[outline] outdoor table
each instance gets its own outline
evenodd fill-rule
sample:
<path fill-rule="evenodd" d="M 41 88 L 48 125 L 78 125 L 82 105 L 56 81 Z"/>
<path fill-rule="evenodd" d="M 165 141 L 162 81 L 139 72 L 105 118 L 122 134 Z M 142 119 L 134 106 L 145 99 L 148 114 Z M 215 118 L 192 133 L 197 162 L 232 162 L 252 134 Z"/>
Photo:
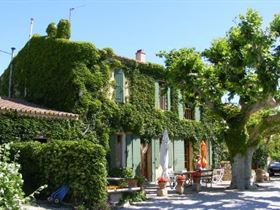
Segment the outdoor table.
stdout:
<path fill-rule="evenodd" d="M 194 184 L 193 183 L 193 181 L 192 176 L 193 178 L 192 174 L 196 172 L 194 171 L 184 171 L 182 172 L 174 172 L 174 175 L 184 175 L 186 178 L 185 184 L 186 186 Z"/>
<path fill-rule="evenodd" d="M 182 172 L 174 172 L 174 175 L 184 175 L 186 178 L 185 184 L 186 186 L 191 185 L 193 185 L 193 174 L 198 171 L 184 171 Z M 206 170 L 202 170 L 200 171 L 201 175 L 200 177 L 202 181 L 203 181 L 206 183 L 206 187 L 208 183 L 211 183 L 212 186 L 212 182 L 213 170 L 208 170 L 208 169 Z"/>

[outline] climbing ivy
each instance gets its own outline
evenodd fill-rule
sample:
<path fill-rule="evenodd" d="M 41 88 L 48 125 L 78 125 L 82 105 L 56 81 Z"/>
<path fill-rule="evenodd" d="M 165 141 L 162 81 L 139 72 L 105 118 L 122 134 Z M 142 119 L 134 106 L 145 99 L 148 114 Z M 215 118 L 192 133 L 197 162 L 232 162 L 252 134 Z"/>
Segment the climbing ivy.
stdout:
<path fill-rule="evenodd" d="M 69 120 L 43 119 L 39 119 L 35 118 L 19 116 L 15 113 L 0 114 L 0 144 L 18 140 L 25 141 L 31 140 L 39 136 L 43 136 L 50 140 L 54 139 L 67 140 L 73 140 L 86 139 L 97 143 L 96 134 L 92 131 L 88 132 L 84 134 L 87 125 L 86 125 L 80 121 Z"/>
<path fill-rule="evenodd" d="M 164 129 L 168 128 L 170 137 L 181 139 L 187 139 L 198 140 L 206 136 L 211 139 L 211 137 L 208 127 L 203 124 L 189 120 L 179 120 L 177 108 L 178 101 L 177 90 L 171 88 L 171 97 L 172 101 L 171 111 L 163 111 L 155 109 L 155 81 L 159 80 L 163 81 L 166 80 L 166 72 L 162 65 L 147 63 L 140 63 L 133 60 L 114 55 L 113 51 L 109 48 L 101 49 L 97 49 L 93 44 L 86 42 L 76 42 L 65 39 L 37 35 L 32 37 L 14 59 L 13 64 L 14 70 L 12 86 L 12 96 L 19 98 L 24 98 L 29 101 L 55 109 L 76 113 L 80 115 L 81 123 L 86 125 L 84 130 L 89 133 L 101 144 L 107 149 L 109 149 L 108 139 L 111 134 L 117 131 L 132 132 L 144 139 L 148 140 L 161 136 Z M 127 103 L 123 104 L 119 104 L 110 99 L 108 95 L 109 88 L 114 88 L 114 84 L 109 82 L 112 74 L 115 69 L 122 69 L 128 82 L 130 96 Z M 2 76 L 2 81 L 0 85 L 0 89 L 1 95 L 7 95 L 9 67 Z M 73 134 L 73 138 L 79 137 L 81 131 Z M 55 125 L 53 133 L 57 132 Z"/>

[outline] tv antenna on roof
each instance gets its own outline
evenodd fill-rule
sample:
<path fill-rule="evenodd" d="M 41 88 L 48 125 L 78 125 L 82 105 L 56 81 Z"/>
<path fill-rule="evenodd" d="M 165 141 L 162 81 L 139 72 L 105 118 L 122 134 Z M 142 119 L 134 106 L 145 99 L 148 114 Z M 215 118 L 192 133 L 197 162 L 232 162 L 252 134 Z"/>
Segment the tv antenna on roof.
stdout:
<path fill-rule="evenodd" d="M 29 39 L 31 39 L 33 31 L 33 28 L 34 18 L 30 18 L 30 28 Z"/>
<path fill-rule="evenodd" d="M 70 8 L 69 9 L 69 21 L 71 24 L 71 20 L 72 12 L 76 9 L 87 6 L 85 5 L 81 5 L 79 6 L 74 7 Z"/>

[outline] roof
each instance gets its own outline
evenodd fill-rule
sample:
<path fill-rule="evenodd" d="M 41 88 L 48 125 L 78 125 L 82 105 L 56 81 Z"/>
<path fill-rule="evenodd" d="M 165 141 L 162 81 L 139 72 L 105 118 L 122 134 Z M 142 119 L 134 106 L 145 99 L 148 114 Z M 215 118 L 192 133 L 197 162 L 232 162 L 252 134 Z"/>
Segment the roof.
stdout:
<path fill-rule="evenodd" d="M 79 115 L 71 113 L 58 111 L 53 110 L 41 107 L 37 105 L 30 103 L 27 102 L 21 99 L 6 98 L 0 97 L 0 114 L 3 113 L 10 111 L 16 112 L 18 114 L 24 116 L 40 118 L 55 119 L 65 119 L 78 120 L 79 116 Z"/>

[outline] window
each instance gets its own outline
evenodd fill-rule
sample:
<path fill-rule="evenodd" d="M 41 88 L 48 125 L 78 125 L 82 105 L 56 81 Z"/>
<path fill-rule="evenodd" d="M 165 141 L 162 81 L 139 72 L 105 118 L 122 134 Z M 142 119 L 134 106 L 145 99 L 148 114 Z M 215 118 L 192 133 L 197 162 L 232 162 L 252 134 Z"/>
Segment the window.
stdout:
<path fill-rule="evenodd" d="M 185 119 L 195 120 L 196 121 L 200 121 L 201 116 L 201 112 L 199 107 L 197 106 L 196 105 L 193 109 L 191 108 L 187 105 L 186 106 L 184 114 Z"/>
<path fill-rule="evenodd" d="M 163 81 L 159 81 L 155 83 L 155 104 L 156 108 L 158 108 L 162 110 L 170 110 L 170 88 L 166 88 L 166 87 Z"/>
<path fill-rule="evenodd" d="M 164 87 L 160 86 L 160 109 L 164 110 L 168 110 L 168 102 L 167 95 L 168 94 L 164 93 Z"/>
<path fill-rule="evenodd" d="M 192 120 L 193 118 L 193 113 L 191 108 L 190 107 L 186 107 L 185 110 L 184 116 L 186 120 L 187 119 Z"/>

